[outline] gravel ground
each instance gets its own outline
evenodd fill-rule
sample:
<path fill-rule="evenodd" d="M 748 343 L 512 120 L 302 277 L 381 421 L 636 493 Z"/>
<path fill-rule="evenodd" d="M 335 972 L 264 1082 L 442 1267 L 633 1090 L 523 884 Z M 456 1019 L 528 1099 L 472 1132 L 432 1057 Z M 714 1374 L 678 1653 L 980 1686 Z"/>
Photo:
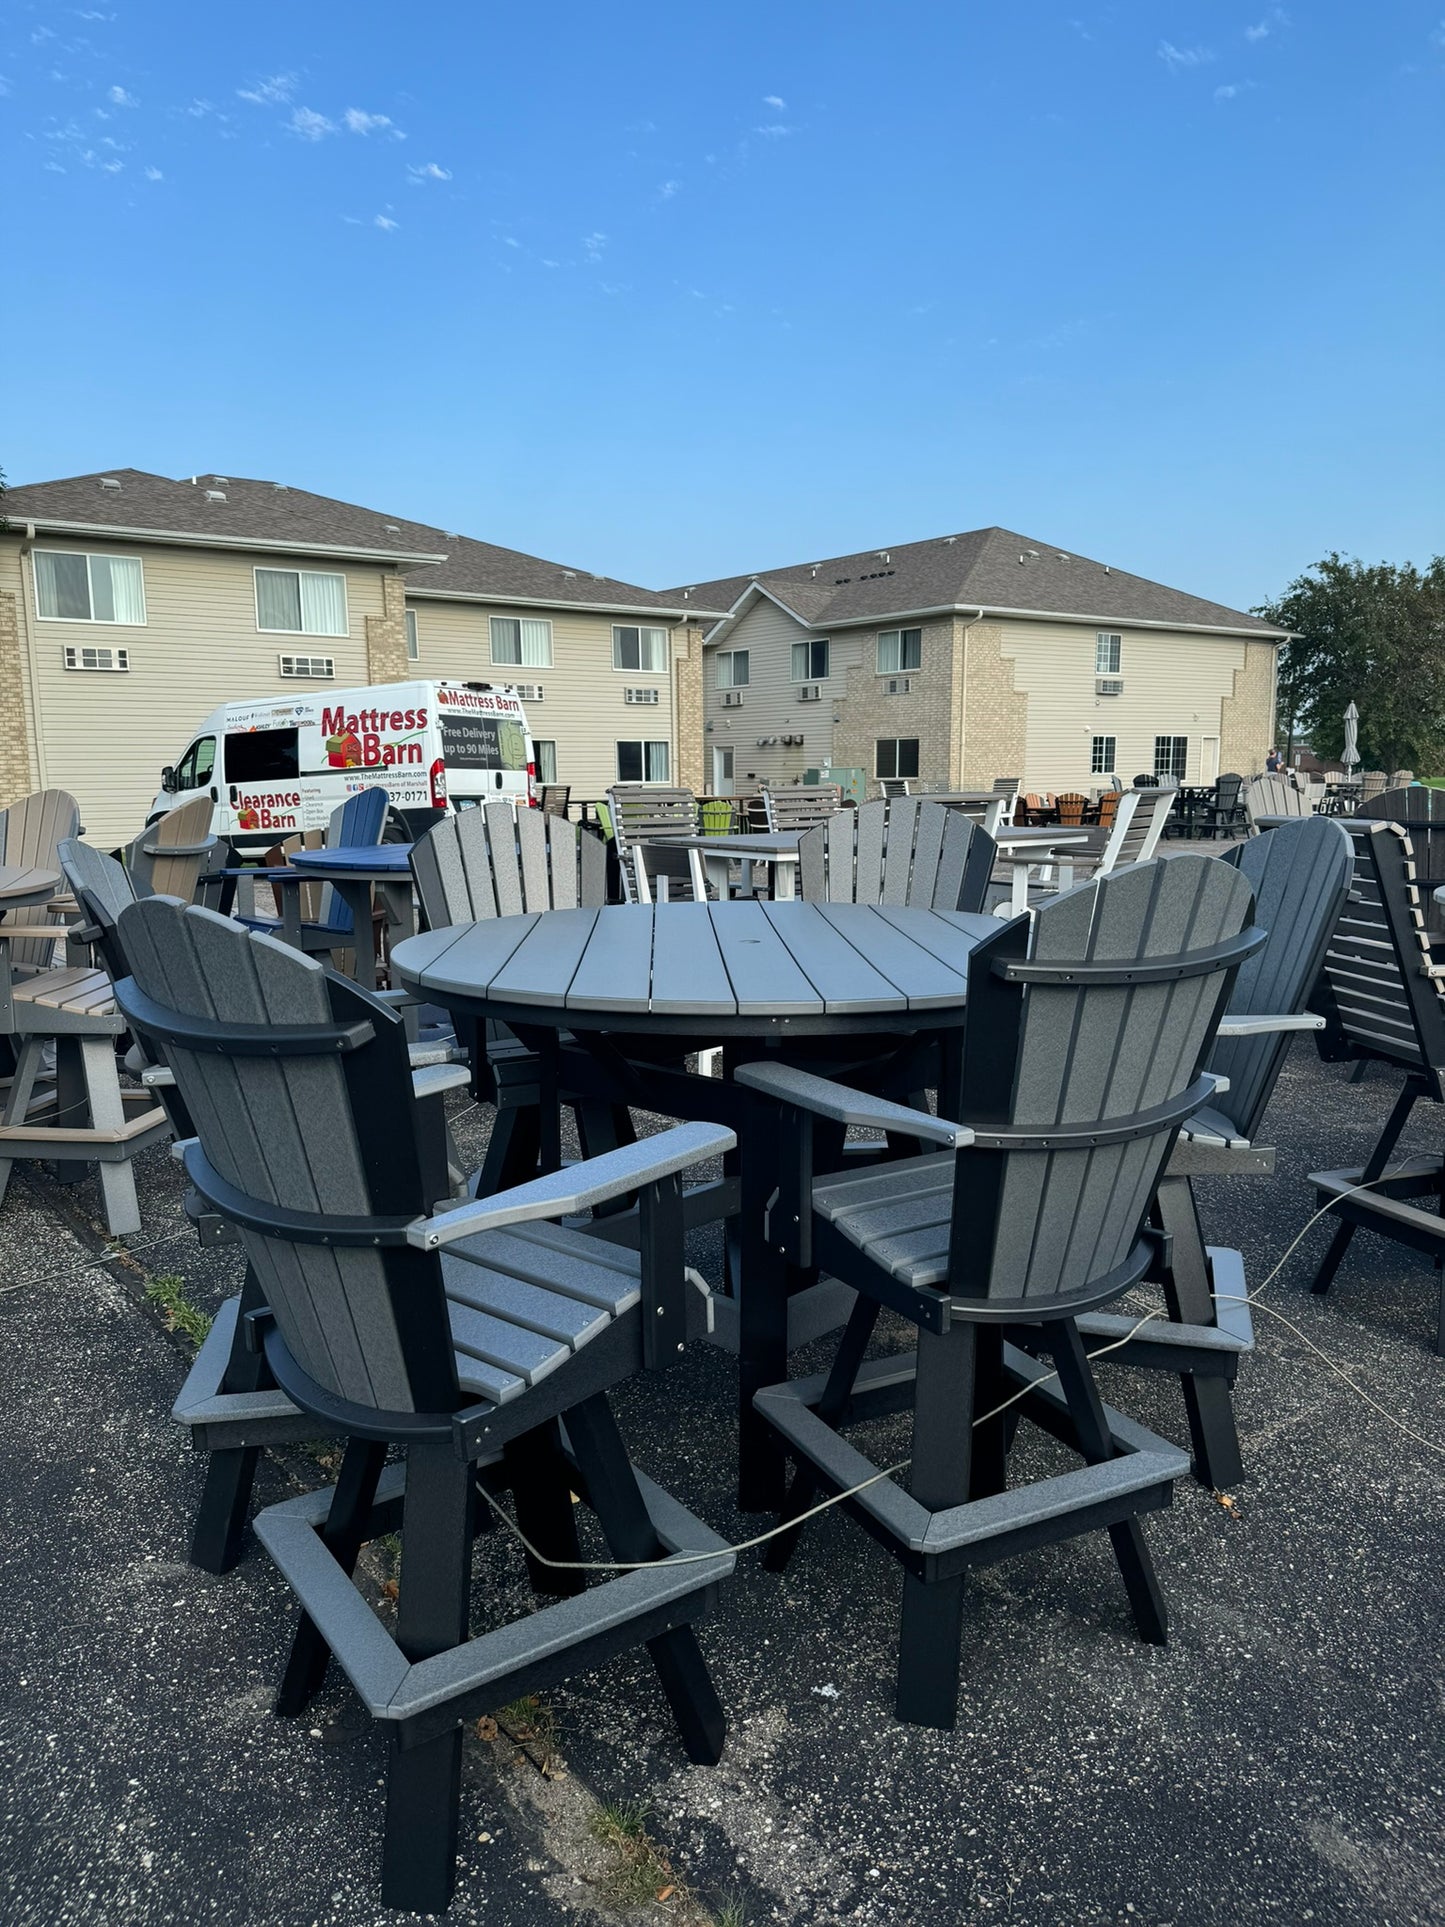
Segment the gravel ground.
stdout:
<path fill-rule="evenodd" d="M 751 1552 L 702 1634 L 732 1725 L 720 1768 L 687 1765 L 645 1665 L 625 1659 L 550 1696 L 565 1777 L 546 1779 L 508 1743 L 470 1745 L 456 1921 L 520 1927 L 587 1916 L 601 1906 L 586 1819 L 594 1799 L 646 1801 L 651 1829 L 708 1914 L 759 1923 L 1008 1922 L 1020 1927 L 1123 1921 L 1190 1927 L 1273 1921 L 1414 1927 L 1445 1921 L 1439 1620 L 1445 1365 L 1430 1352 L 1438 1278 L 1425 1260 L 1362 1233 L 1326 1301 L 1307 1294 L 1326 1230 L 1315 1226 L 1269 1288 L 1268 1300 L 1425 1441 L 1410 1439 L 1329 1370 L 1295 1332 L 1265 1316 L 1237 1398 L 1250 1476 L 1232 1512 L 1191 1482 L 1147 1528 L 1172 1611 L 1167 1649 L 1137 1643 L 1102 1535 L 1010 1561 L 973 1586 L 961 1720 L 951 1735 L 903 1728 L 890 1716 L 899 1580 L 891 1561 L 838 1514 L 816 1522 L 784 1577 L 766 1575 Z M 185 1350 L 138 1301 L 144 1271 L 179 1273 L 189 1300 L 209 1311 L 237 1282 L 237 1259 L 177 1231 L 178 1174 L 162 1154 L 142 1164 L 144 1221 L 133 1266 L 69 1271 L 95 1254 L 93 1190 L 18 1177 L 5 1204 L 0 1306 L 10 1371 L 0 1421 L 0 1560 L 9 1620 L 0 1660 L 5 1777 L 0 1916 L 14 1927 L 208 1922 L 363 1927 L 390 1919 L 375 1899 L 382 1753 L 343 1686 L 331 1688 L 312 1722 L 280 1723 L 267 1710 L 291 1623 L 288 1599 L 259 1549 L 221 1581 L 183 1563 L 198 1471 L 166 1414 L 185 1370 Z M 1296 1044 L 1269 1116 L 1280 1176 L 1204 1187 L 1208 1235 L 1240 1246 L 1256 1288 L 1310 1216 L 1306 1170 L 1363 1160 L 1396 1088 L 1382 1067 L 1354 1085 Z M 732 1511 L 733 1363 L 701 1345 L 666 1379 L 631 1384 L 617 1402 L 637 1462 L 735 1540 L 765 1524 Z M 1102 1367 L 1105 1395 L 1169 1437 L 1184 1436 L 1173 1383 Z M 504 1534 L 479 1541 L 478 1602 L 523 1611 L 527 1596 Z M 1404 1150 L 1440 1147 L 1440 1112 L 1422 1105 Z M 261 1496 L 280 1496 L 307 1461 L 267 1468 Z M 471 1110 L 458 1124 L 470 1155 L 480 1153 L 487 1113 Z M 693 1258 L 716 1276 L 716 1237 L 700 1237 Z M 1047 1452 L 1025 1444 L 1019 1472 L 1045 1466 Z"/>

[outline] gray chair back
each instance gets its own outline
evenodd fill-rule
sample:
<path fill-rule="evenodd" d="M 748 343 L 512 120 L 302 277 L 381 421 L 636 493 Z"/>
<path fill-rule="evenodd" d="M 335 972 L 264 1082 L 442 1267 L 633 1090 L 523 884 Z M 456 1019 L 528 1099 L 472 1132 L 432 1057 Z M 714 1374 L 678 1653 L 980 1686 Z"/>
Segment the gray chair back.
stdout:
<path fill-rule="evenodd" d="M 152 896 L 121 911 L 120 936 L 133 973 L 117 985 L 117 999 L 131 1029 L 145 1032 L 162 1051 L 198 1133 L 185 1158 L 187 1176 L 204 1201 L 234 1220 L 290 1356 L 320 1393 L 381 1412 L 449 1411 L 461 1404 L 439 1261 L 405 1243 L 403 1228 L 448 1192 L 439 1120 L 436 1156 L 423 1158 L 401 1016 L 306 954 L 203 909 Z"/>
<path fill-rule="evenodd" d="M 1287 777 L 1275 774 L 1265 774 L 1255 778 L 1245 786 L 1244 803 L 1250 827 L 1257 827 L 1259 817 L 1267 815 L 1305 818 L 1313 813 L 1311 800 L 1305 792 Z"/>
<path fill-rule="evenodd" d="M 1359 817 L 1372 820 L 1385 820 L 1400 824 L 1409 833 L 1424 924 L 1434 940 L 1445 936 L 1445 908 L 1434 901 L 1434 890 L 1445 886 L 1445 792 L 1423 785 L 1397 787 L 1367 798 L 1357 806 Z"/>
<path fill-rule="evenodd" d="M 194 900 L 201 875 L 215 860 L 220 841 L 210 830 L 214 807 L 208 797 L 202 797 L 169 812 L 134 838 L 124 852 L 124 863 L 134 882 L 136 896 L 156 894 L 174 896 L 187 903 Z"/>
<path fill-rule="evenodd" d="M 606 900 L 606 850 L 602 839 L 562 817 L 531 810 L 514 810 L 509 803 L 499 800 L 449 816 L 413 845 L 410 860 L 425 923 L 429 929 L 540 910 L 601 906 Z"/>
<path fill-rule="evenodd" d="M 975 1144 L 956 1155 L 948 1288 L 953 1298 L 1047 1316 L 1104 1302 L 1144 1270 L 1140 1229 L 1182 1121 L 1209 1093 L 1199 1075 L 1240 963 L 1265 937 L 1251 926 L 1252 892 L 1238 868 L 1187 853 L 1115 872 L 1050 899 L 1029 919 L 1013 919 L 971 953 L 964 1041 L 966 1123 L 976 1132 Z"/>
<path fill-rule="evenodd" d="M 805 900 L 907 905 L 948 910 L 982 911 L 996 852 L 992 838 L 962 812 L 905 795 L 838 812 L 805 832 L 798 841 L 800 893 Z"/>
<path fill-rule="evenodd" d="M 1230 850 L 1222 860 L 1236 867 L 1254 890 L 1256 921 L 1269 932 L 1266 944 L 1241 965 L 1229 1003 L 1230 1017 L 1296 1015 L 1306 1008 L 1348 893 L 1354 861 L 1351 843 L 1339 821 L 1313 816 L 1271 830 Z M 1228 1089 L 1211 1100 L 1211 1108 L 1231 1121 L 1241 1138 L 1255 1139 L 1291 1040 L 1289 1031 L 1218 1040 L 1208 1062 L 1209 1070 L 1228 1079 Z"/>
<path fill-rule="evenodd" d="M 62 841 L 57 856 L 68 887 L 80 908 L 83 927 L 97 933 L 91 939 L 114 978 L 126 974 L 126 966 L 116 933 L 120 915 L 137 897 L 133 874 L 115 859 L 73 837 Z"/>
<path fill-rule="evenodd" d="M 61 841 L 80 834 L 80 810 L 75 798 L 63 790 L 53 789 L 28 794 L 0 813 L 0 862 L 9 867 L 35 867 L 56 872 L 60 868 L 58 852 Z M 15 938 L 10 945 L 11 969 L 40 970 L 51 965 L 55 945 L 46 938 Z M 62 913 L 42 906 L 28 913 L 26 921 L 53 924 L 60 935 L 64 920 Z"/>
<path fill-rule="evenodd" d="M 841 789 L 835 784 L 799 785 L 775 789 L 765 782 L 761 788 L 769 833 L 782 833 L 805 829 L 825 820 L 842 807 Z"/>
<path fill-rule="evenodd" d="M 1109 844 L 1113 846 L 1112 862 L 1105 867 L 1115 869 L 1151 859 L 1154 855 L 1164 827 L 1173 807 L 1176 791 L 1171 788 L 1137 789 L 1121 798 Z M 1132 796 L 1134 808 L 1127 808 Z"/>
<path fill-rule="evenodd" d="M 1445 1098 L 1445 996 L 1430 961 L 1430 942 L 1419 905 L 1411 837 L 1401 825 L 1361 817 L 1341 822 L 1354 847 L 1354 866 L 1347 900 L 1332 932 L 1310 1007 L 1325 1017 L 1327 1029 L 1320 1040 L 1320 1053 L 1328 1059 L 1378 1057 L 1423 1073 Z"/>

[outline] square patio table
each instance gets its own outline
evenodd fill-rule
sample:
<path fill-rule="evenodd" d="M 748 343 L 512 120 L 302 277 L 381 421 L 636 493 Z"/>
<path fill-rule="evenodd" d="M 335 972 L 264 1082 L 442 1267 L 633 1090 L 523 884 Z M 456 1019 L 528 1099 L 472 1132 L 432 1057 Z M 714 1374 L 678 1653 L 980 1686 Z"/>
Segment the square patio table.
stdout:
<path fill-rule="evenodd" d="M 739 1183 L 740 1203 L 730 1223 L 729 1254 L 738 1315 L 740 1460 L 740 1505 L 755 1511 L 777 1506 L 784 1486 L 783 1448 L 752 1407 L 753 1393 L 786 1377 L 789 1342 L 789 1270 L 765 1236 L 765 1218 L 778 1183 L 765 1103 L 731 1080 L 738 1064 L 771 1056 L 837 1074 L 922 1038 L 941 1044 L 940 1112 L 962 1101 L 961 1039 L 970 950 L 999 929 L 995 917 L 901 906 L 737 901 L 543 911 L 430 931 L 394 946 L 391 966 L 399 984 L 459 1016 L 505 1021 L 540 1056 L 546 1165 L 558 1156 L 555 1122 L 563 1030 L 569 1034 L 567 1089 L 677 1117 L 727 1123 L 749 1150 L 726 1161 Z M 680 1052 L 722 1046 L 723 1077 L 703 1077 L 675 1067 Z"/>
<path fill-rule="evenodd" d="M 772 897 L 779 902 L 795 899 L 800 831 L 769 833 L 745 833 L 638 839 L 646 849 L 684 850 L 699 853 L 705 882 L 720 901 L 728 898 L 731 861 L 741 861 L 740 890 L 745 897 L 752 897 L 754 864 L 770 867 Z"/>

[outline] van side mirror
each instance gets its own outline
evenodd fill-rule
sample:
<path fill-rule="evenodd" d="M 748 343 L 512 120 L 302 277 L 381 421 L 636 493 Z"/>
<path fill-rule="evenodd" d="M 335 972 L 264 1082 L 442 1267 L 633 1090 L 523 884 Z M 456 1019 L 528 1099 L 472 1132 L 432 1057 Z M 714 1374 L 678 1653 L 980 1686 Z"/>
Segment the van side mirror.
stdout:
<path fill-rule="evenodd" d="M 160 783 L 163 792 L 174 793 L 177 787 L 174 767 L 168 765 L 162 768 Z"/>

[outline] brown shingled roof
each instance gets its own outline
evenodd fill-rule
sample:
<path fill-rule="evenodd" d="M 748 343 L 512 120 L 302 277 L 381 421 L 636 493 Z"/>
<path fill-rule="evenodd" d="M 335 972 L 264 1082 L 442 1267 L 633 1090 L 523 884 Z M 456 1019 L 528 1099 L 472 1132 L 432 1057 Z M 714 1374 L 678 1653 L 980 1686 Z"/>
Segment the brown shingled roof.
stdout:
<path fill-rule="evenodd" d="M 816 630 L 954 608 L 1077 617 L 1093 622 L 1199 628 L 1276 638 L 1284 634 L 1258 618 L 1001 528 L 995 527 L 693 585 L 685 594 L 684 606 L 733 606 L 753 583 L 769 591 Z"/>

